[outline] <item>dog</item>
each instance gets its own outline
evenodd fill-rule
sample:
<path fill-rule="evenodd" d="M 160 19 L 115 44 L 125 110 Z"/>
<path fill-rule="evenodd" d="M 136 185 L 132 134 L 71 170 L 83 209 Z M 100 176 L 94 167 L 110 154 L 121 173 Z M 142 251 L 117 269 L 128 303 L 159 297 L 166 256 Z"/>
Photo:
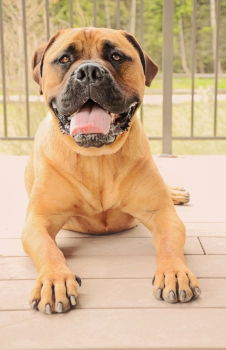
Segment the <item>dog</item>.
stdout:
<path fill-rule="evenodd" d="M 37 278 L 30 302 L 32 307 L 48 314 L 55 312 L 63 312 L 76 307 L 78 288 L 82 280 L 70 270 L 61 251 L 55 243 L 55 237 L 61 228 L 90 234 L 113 233 L 132 228 L 140 221 L 152 232 L 157 258 L 157 267 L 153 282 L 153 291 L 156 298 L 170 303 L 187 302 L 199 296 L 201 291 L 197 279 L 185 263 L 183 250 L 185 239 L 185 230 L 183 224 L 177 215 L 173 203 L 186 202 L 188 197 L 181 190 L 169 190 L 162 179 L 152 159 L 147 138 L 135 113 L 143 101 L 145 85 L 149 86 L 158 69 L 152 59 L 144 53 L 134 36 L 124 31 L 102 28 L 72 28 L 58 31 L 49 41 L 35 52 L 32 63 L 34 81 L 38 83 L 50 112 L 40 125 L 36 134 L 33 152 L 28 162 L 25 173 L 25 185 L 30 197 L 22 235 L 22 242 L 25 250 L 31 257 L 38 272 Z"/>

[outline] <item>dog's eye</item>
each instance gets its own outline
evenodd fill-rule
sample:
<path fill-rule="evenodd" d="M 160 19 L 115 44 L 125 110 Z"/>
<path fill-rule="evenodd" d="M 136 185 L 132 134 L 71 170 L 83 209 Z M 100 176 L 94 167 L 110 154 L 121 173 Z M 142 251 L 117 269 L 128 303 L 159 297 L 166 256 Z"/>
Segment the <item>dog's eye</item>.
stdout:
<path fill-rule="evenodd" d="M 121 55 L 117 53 L 113 53 L 111 56 L 112 60 L 116 61 L 120 61 L 122 59 Z"/>
<path fill-rule="evenodd" d="M 63 64 L 69 63 L 71 61 L 69 56 L 67 55 L 63 55 L 59 60 L 60 63 Z"/>

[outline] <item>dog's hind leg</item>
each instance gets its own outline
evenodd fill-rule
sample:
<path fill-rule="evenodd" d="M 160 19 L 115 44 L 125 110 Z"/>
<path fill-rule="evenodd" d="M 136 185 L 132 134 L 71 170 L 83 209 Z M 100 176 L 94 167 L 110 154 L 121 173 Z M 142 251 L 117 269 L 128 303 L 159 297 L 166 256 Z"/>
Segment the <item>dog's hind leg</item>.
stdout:
<path fill-rule="evenodd" d="M 177 205 L 182 205 L 188 203 L 190 200 L 190 193 L 185 189 L 181 187 L 176 187 L 168 186 L 168 189 L 170 193 L 171 199 L 172 199 L 174 204 Z"/>

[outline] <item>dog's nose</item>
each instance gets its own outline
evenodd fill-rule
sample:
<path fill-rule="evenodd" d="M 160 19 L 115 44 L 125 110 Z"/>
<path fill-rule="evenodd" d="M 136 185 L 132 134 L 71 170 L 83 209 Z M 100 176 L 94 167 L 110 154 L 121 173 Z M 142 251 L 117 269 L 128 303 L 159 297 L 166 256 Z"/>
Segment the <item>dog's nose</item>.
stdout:
<path fill-rule="evenodd" d="M 86 63 L 81 65 L 74 71 L 74 73 L 73 74 L 78 81 L 83 84 L 89 83 L 92 84 L 96 84 L 96 85 L 102 81 L 106 73 L 105 69 L 100 65 L 97 63 Z"/>

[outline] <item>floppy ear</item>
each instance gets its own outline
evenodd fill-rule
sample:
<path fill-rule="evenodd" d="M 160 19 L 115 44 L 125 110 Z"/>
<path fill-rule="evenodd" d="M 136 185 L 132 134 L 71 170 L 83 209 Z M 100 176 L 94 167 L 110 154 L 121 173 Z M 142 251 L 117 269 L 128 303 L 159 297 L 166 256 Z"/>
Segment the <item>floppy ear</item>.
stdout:
<path fill-rule="evenodd" d="M 46 52 L 63 30 L 60 30 L 62 31 L 58 31 L 54 36 L 52 36 L 48 42 L 37 49 L 34 54 L 32 60 L 33 79 L 40 85 L 40 94 L 42 94 L 41 85 L 42 70 L 44 57 Z"/>
<path fill-rule="evenodd" d="M 45 50 L 46 46 L 46 44 L 44 44 L 36 50 L 33 56 L 32 61 L 33 79 L 34 79 L 36 83 L 40 84 L 41 78 L 40 65 L 42 60 L 43 54 Z"/>
<path fill-rule="evenodd" d="M 158 67 L 152 59 L 146 54 L 144 54 L 145 58 L 145 84 L 146 86 L 150 86 L 152 81 L 156 75 L 158 71 Z"/>
<path fill-rule="evenodd" d="M 145 84 L 146 86 L 150 86 L 153 79 L 157 73 L 158 71 L 158 67 L 152 59 L 145 53 L 143 51 L 141 47 L 135 38 L 135 37 L 130 34 L 126 32 L 123 32 L 123 33 L 127 39 L 133 46 L 137 51 L 140 57 L 140 58 L 143 68 L 145 76 Z"/>

